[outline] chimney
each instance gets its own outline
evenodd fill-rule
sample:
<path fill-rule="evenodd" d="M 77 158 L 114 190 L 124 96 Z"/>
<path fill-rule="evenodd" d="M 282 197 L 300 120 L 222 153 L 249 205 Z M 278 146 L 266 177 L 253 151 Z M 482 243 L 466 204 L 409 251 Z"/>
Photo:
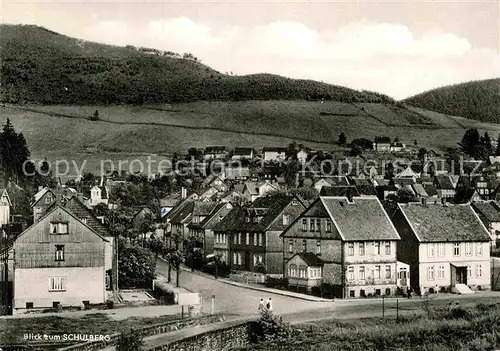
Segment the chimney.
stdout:
<path fill-rule="evenodd" d="M 181 190 L 181 199 L 186 199 L 187 197 L 187 189 L 184 187 L 182 187 Z"/>

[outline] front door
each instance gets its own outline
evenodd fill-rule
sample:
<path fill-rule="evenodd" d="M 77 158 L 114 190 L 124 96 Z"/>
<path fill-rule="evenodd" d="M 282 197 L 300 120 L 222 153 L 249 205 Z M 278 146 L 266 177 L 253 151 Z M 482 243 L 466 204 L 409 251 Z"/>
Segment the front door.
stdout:
<path fill-rule="evenodd" d="M 251 258 L 250 253 L 251 252 L 247 251 L 245 253 L 245 271 L 251 271 Z"/>
<path fill-rule="evenodd" d="M 467 267 L 456 267 L 456 283 L 459 284 L 467 284 Z"/>

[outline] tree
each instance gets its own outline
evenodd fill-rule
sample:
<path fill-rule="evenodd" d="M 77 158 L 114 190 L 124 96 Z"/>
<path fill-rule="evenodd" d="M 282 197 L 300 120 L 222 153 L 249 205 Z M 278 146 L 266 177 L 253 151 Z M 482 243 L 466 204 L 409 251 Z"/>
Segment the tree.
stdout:
<path fill-rule="evenodd" d="M 418 156 L 419 160 L 423 161 L 425 157 L 427 154 L 427 149 L 423 148 L 420 148 L 418 152 Z"/>
<path fill-rule="evenodd" d="M 95 121 L 99 120 L 99 114 L 98 110 L 95 110 L 95 111 L 92 117 L 91 116 L 91 120 Z"/>
<path fill-rule="evenodd" d="M 497 140 L 495 155 L 498 156 L 500 156 L 500 134 Z"/>
<path fill-rule="evenodd" d="M 490 137 L 487 131 L 481 139 L 481 144 L 485 147 L 489 154 L 490 153 L 494 150 L 493 149 L 492 142 Z"/>
<path fill-rule="evenodd" d="M 124 246 L 119 254 L 119 276 L 120 286 L 125 287 L 149 287 L 153 279 L 155 278 L 156 264 L 155 258 L 152 252 L 148 249 L 140 247 Z"/>
<path fill-rule="evenodd" d="M 340 133 L 338 140 L 338 144 L 341 145 L 345 145 L 347 141 L 346 136 L 343 131 L 342 133 Z"/>
<path fill-rule="evenodd" d="M 0 165 L 4 172 L 5 184 L 12 177 L 16 177 L 16 179 L 23 178 L 27 175 L 23 171 L 23 164 L 27 161 L 30 154 L 26 141 L 22 133 L 17 134 L 9 118 L 3 126 L 2 132 L 0 134 Z"/>
<path fill-rule="evenodd" d="M 480 144 L 481 140 L 480 134 L 479 133 L 477 129 L 473 128 L 474 129 L 469 129 L 465 132 L 463 137 L 460 143 L 459 144 L 464 151 L 466 153 L 471 156 L 473 156 L 475 147 Z"/>
<path fill-rule="evenodd" d="M 355 139 L 351 142 L 351 146 L 358 146 L 363 149 L 372 149 L 373 147 L 373 143 L 371 140 L 364 138 L 358 138 L 360 139 Z"/>

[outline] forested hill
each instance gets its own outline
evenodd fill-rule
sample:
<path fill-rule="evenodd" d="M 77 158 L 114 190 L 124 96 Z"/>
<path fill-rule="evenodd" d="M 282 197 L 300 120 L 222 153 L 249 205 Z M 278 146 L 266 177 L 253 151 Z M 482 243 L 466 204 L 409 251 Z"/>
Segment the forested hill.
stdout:
<path fill-rule="evenodd" d="M 407 99 L 404 102 L 410 105 L 446 114 L 460 116 L 471 119 L 487 122 L 500 123 L 500 78 L 486 80 L 476 81 L 453 85 L 431 90 Z"/>
<path fill-rule="evenodd" d="M 89 42 L 68 37 L 37 26 L 25 25 L 0 25 L 1 92 L 2 102 L 79 105 L 163 103 L 176 103 L 200 100 L 317 100 L 321 99 L 348 102 L 378 102 L 393 101 L 389 97 L 371 92 L 359 91 L 309 80 L 295 80 L 268 74 L 237 76 L 222 74 L 201 63 L 193 54 L 179 54 L 171 52 L 130 46 L 120 47 Z"/>

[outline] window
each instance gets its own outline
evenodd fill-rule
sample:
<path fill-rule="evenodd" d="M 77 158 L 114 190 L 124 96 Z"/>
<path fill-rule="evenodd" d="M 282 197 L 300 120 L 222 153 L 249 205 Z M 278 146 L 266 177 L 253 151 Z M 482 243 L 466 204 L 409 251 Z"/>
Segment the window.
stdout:
<path fill-rule="evenodd" d="M 435 244 L 433 243 L 429 243 L 427 244 L 428 252 L 428 257 L 435 257 Z"/>
<path fill-rule="evenodd" d="M 288 251 L 289 253 L 293 253 L 293 241 L 291 238 L 288 242 Z"/>
<path fill-rule="evenodd" d="M 233 237 L 233 243 L 236 244 L 237 244 L 237 237 L 235 234 Z"/>
<path fill-rule="evenodd" d="M 307 278 L 307 266 L 299 266 L 299 278 Z"/>
<path fill-rule="evenodd" d="M 445 247 L 444 243 L 439 243 L 438 246 L 438 253 L 439 257 L 444 257 L 445 255 Z"/>
<path fill-rule="evenodd" d="M 348 254 L 349 256 L 353 256 L 354 254 L 354 243 L 348 243 Z"/>
<path fill-rule="evenodd" d="M 233 264 L 236 265 L 238 264 L 237 258 L 237 254 L 235 253 L 233 253 Z"/>
<path fill-rule="evenodd" d="M 434 266 L 429 266 L 427 272 L 427 280 L 434 280 Z"/>
<path fill-rule="evenodd" d="M 85 217 L 80 219 L 82 220 L 81 221 L 85 224 L 87 224 L 87 218 Z"/>
<path fill-rule="evenodd" d="M 444 279 L 445 277 L 445 267 L 441 265 L 440 267 L 439 265 L 438 274 L 438 279 Z"/>
<path fill-rule="evenodd" d="M 258 237 L 259 246 L 262 246 L 263 244 L 263 235 L 264 234 L 260 233 L 259 232 Z"/>
<path fill-rule="evenodd" d="M 307 231 L 308 224 L 307 223 L 307 219 L 302 219 L 302 231 Z"/>
<path fill-rule="evenodd" d="M 240 253 L 238 253 L 238 265 L 241 265 L 242 263 L 242 254 Z"/>
<path fill-rule="evenodd" d="M 381 267 L 379 266 L 375 266 L 374 278 L 376 279 L 380 279 Z"/>
<path fill-rule="evenodd" d="M 482 251 L 483 247 L 482 245 L 484 244 L 480 243 L 476 243 L 476 255 L 478 256 L 482 256 Z"/>
<path fill-rule="evenodd" d="M 309 228 L 310 226 L 309 230 L 311 231 L 315 231 L 315 223 L 314 219 L 310 219 L 310 224 Z"/>
<path fill-rule="evenodd" d="M 242 233 L 238 233 L 238 244 L 242 245 L 241 244 L 242 240 Z"/>
<path fill-rule="evenodd" d="M 460 243 L 454 243 L 454 256 L 460 256 Z"/>
<path fill-rule="evenodd" d="M 391 279 L 392 274 L 391 273 L 391 267 L 390 265 L 386 265 L 385 268 L 385 278 L 387 279 Z"/>
<path fill-rule="evenodd" d="M 376 255 L 380 255 L 380 242 L 374 242 L 374 254 Z"/>
<path fill-rule="evenodd" d="M 385 245 L 385 254 L 387 255 L 391 255 L 391 242 L 386 242 Z"/>
<path fill-rule="evenodd" d="M 296 277 L 297 273 L 297 268 L 295 264 L 291 264 L 289 267 L 289 276 L 294 277 Z"/>
<path fill-rule="evenodd" d="M 65 291 L 66 289 L 66 278 L 64 277 L 52 277 L 50 278 L 49 279 L 49 291 Z"/>
<path fill-rule="evenodd" d="M 52 197 L 51 196 L 47 196 L 45 200 L 46 205 L 47 204 L 50 204 L 52 201 Z"/>
<path fill-rule="evenodd" d="M 64 245 L 56 245 L 55 258 L 56 261 L 64 261 Z"/>
<path fill-rule="evenodd" d="M 476 274 L 477 278 L 481 278 L 483 276 L 482 269 L 482 264 L 481 266 L 480 264 L 476 266 Z"/>
<path fill-rule="evenodd" d="M 283 217 L 283 225 L 288 225 L 289 223 L 289 216 L 288 214 L 284 214 Z"/>
<path fill-rule="evenodd" d="M 256 266 L 258 262 L 258 256 L 259 255 L 255 254 L 253 256 L 253 266 Z"/>
<path fill-rule="evenodd" d="M 349 281 L 353 281 L 354 279 L 354 267 L 348 267 L 348 272 L 347 277 Z"/>
<path fill-rule="evenodd" d="M 302 244 L 303 246 L 303 252 L 307 252 L 307 240 L 304 239 Z"/>
<path fill-rule="evenodd" d="M 218 244 L 219 244 L 219 236 L 221 235 L 217 234 L 215 236 L 215 243 Z"/>
<path fill-rule="evenodd" d="M 355 290 L 351 290 L 349 291 L 350 297 L 353 297 L 354 299 L 355 295 Z"/>
<path fill-rule="evenodd" d="M 364 256 L 365 254 L 365 244 L 364 242 L 360 242 L 359 245 L 359 254 L 360 256 Z"/>
<path fill-rule="evenodd" d="M 315 223 L 315 231 L 319 232 L 320 230 L 321 223 L 321 219 L 317 218 L 315 221 L 316 225 Z"/>
<path fill-rule="evenodd" d="M 316 254 L 319 255 L 321 255 L 321 240 L 317 240 L 316 250 Z"/>
<path fill-rule="evenodd" d="M 35 209 L 35 213 L 40 214 L 42 213 L 42 208 L 40 207 L 36 207 Z"/>
<path fill-rule="evenodd" d="M 466 256 L 472 256 L 472 243 L 468 242 L 465 245 L 465 252 Z"/>
<path fill-rule="evenodd" d="M 472 278 L 472 267 L 473 266 L 469 265 L 467 267 L 467 276 L 468 278 Z"/>
<path fill-rule="evenodd" d="M 53 304 L 53 308 L 58 308 L 60 304 L 60 302 L 58 301 L 54 301 Z"/>
<path fill-rule="evenodd" d="M 68 232 L 68 223 L 50 223 L 50 233 L 53 234 L 67 234 Z"/>
<path fill-rule="evenodd" d="M 326 232 L 331 232 L 332 230 L 332 225 L 331 221 L 327 219 L 326 222 Z"/>
<path fill-rule="evenodd" d="M 245 219 L 245 222 L 248 223 L 250 222 L 250 217 L 247 216 Z"/>
<path fill-rule="evenodd" d="M 364 266 L 360 266 L 359 269 L 359 279 L 361 280 L 365 280 L 365 268 Z"/>
<path fill-rule="evenodd" d="M 258 239 L 258 235 L 259 234 L 255 233 L 253 235 L 253 245 L 256 246 L 257 246 Z"/>
<path fill-rule="evenodd" d="M 259 217 L 253 217 L 253 223 L 258 223 L 259 221 Z"/>

